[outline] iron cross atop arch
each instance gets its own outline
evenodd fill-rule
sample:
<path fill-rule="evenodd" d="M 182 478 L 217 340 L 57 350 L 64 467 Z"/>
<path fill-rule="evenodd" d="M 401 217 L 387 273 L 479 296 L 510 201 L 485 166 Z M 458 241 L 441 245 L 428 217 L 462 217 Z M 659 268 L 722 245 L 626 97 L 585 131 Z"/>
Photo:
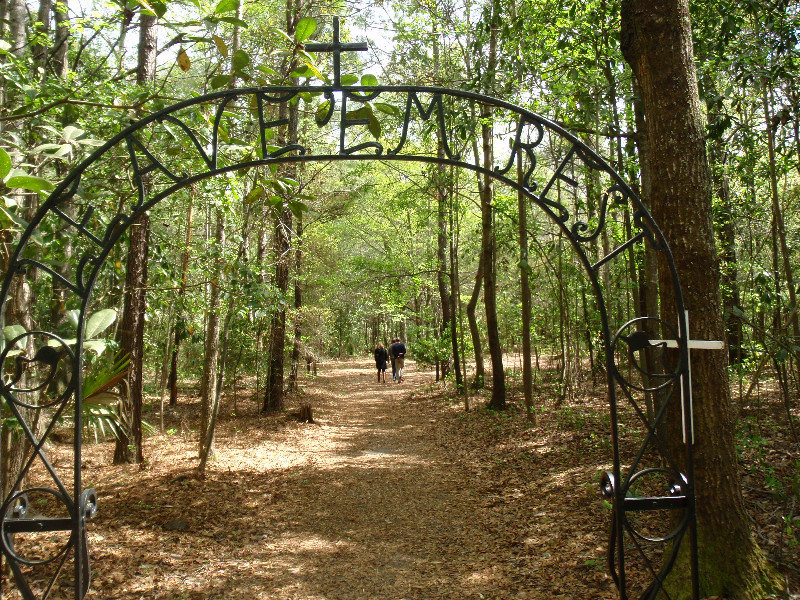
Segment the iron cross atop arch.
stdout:
<path fill-rule="evenodd" d="M 617 306 L 612 320 L 606 300 L 615 292 L 604 273 L 627 254 L 646 247 L 662 255 L 672 274 L 674 303 L 683 311 L 683 302 L 672 257 L 659 228 L 634 192 L 596 152 L 556 123 L 509 102 L 474 92 L 424 86 L 342 85 L 340 51 L 363 49 L 363 44 L 341 44 L 338 35 L 338 20 L 334 20 L 334 43 L 305 45 L 307 51 L 334 51 L 334 84 L 230 89 L 179 102 L 129 125 L 71 171 L 43 203 L 17 244 L 1 289 L 4 326 L 19 326 L 0 354 L 3 371 L 0 394 L 30 443 L 29 452 L 0 509 L 0 545 L 25 600 L 45 598 L 59 576 L 70 577 L 75 600 L 81 600 L 89 588 L 91 575 L 86 523 L 103 503 L 92 490 L 84 489 L 81 477 L 81 417 L 84 334 L 90 297 L 102 265 L 131 223 L 164 198 L 201 180 L 248 168 L 311 161 L 413 161 L 449 165 L 491 176 L 524 194 L 532 206 L 546 214 L 569 242 L 594 291 L 601 320 L 598 341 L 605 359 L 609 409 L 610 467 L 601 480 L 601 491 L 611 506 L 608 567 L 622 598 L 655 598 L 668 584 L 679 552 L 688 545 L 695 595 L 698 599 L 687 322 L 679 314 L 669 323 L 653 315 L 625 314 L 625 306 Z M 40 286 L 44 280 L 66 292 L 68 306 L 80 309 L 77 322 L 69 333 L 48 324 L 48 314 L 31 315 L 35 329 L 10 320 L 9 297 L 34 270 Z M 508 148 L 494 165 L 485 165 L 462 149 L 476 125 L 468 118 L 477 104 L 491 109 L 497 149 Z M 74 459 L 71 473 L 63 473 L 49 462 L 44 443 L 60 417 L 74 414 Z M 45 231 L 66 231 L 72 238 L 75 258 L 45 256 L 35 240 Z M 671 455 L 661 432 L 671 405 L 682 411 L 684 450 L 679 458 Z M 311 115 L 308 135 L 302 139 L 285 139 L 286 107 L 299 101 Z M 45 530 L 61 541 L 31 553 L 30 537 Z M 437 139 L 444 151 L 438 153 L 422 140 Z M 600 190 L 595 203 L 576 201 L 589 196 L 591 190 Z M 666 345 L 678 346 L 677 357 L 664 354 Z M 610 228 L 627 214 L 630 226 Z M 656 405 L 644 408 L 647 395 L 660 399 Z M 596 243 L 604 233 L 614 246 Z M 41 435 L 32 425 L 35 419 L 44 424 Z M 34 499 L 47 509 L 33 511 Z"/>
<path fill-rule="evenodd" d="M 333 30 L 333 43 L 308 43 L 303 47 L 310 52 L 331 52 L 333 56 L 333 89 L 341 89 L 341 51 L 364 51 L 368 50 L 368 44 L 364 42 L 341 43 L 340 37 L 339 18 L 334 16 L 332 24 Z"/>

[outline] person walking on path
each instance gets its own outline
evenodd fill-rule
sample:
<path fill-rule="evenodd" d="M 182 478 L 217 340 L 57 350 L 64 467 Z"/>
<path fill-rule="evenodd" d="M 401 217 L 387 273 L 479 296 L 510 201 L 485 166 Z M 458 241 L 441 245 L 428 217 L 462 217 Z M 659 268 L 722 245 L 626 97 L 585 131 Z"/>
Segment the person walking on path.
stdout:
<path fill-rule="evenodd" d="M 378 342 L 374 352 L 374 356 L 377 369 L 378 383 L 386 383 L 386 374 L 387 362 L 389 355 L 387 350 L 380 341 Z"/>
<path fill-rule="evenodd" d="M 392 353 L 391 349 L 394 344 L 400 340 L 397 338 L 391 338 L 390 345 L 388 351 L 391 363 L 393 381 L 396 381 L 397 375 L 395 360 L 395 356 Z"/>
<path fill-rule="evenodd" d="M 395 371 L 395 379 L 399 384 L 404 380 L 403 376 L 404 370 L 404 363 L 406 352 L 406 346 L 396 337 L 389 349 L 390 356 L 393 356 L 393 364 Z"/>

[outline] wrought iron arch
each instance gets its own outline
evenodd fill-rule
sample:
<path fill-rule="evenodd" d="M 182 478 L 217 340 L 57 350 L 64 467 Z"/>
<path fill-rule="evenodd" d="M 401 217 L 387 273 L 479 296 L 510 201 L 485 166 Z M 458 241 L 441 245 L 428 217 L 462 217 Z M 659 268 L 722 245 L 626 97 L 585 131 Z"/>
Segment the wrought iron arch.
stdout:
<path fill-rule="evenodd" d="M 600 332 L 607 376 L 612 466 L 602 477 L 601 491 L 612 507 L 607 566 L 623 598 L 651 599 L 663 592 L 679 552 L 688 543 L 694 598 L 698 599 L 691 411 L 687 331 L 681 292 L 672 256 L 663 235 L 636 194 L 604 160 L 577 137 L 543 117 L 502 100 L 472 92 L 424 86 L 341 86 L 337 67 L 334 85 L 248 88 L 223 91 L 179 102 L 131 124 L 78 165 L 51 193 L 20 238 L 2 286 L 3 325 L 10 294 L 31 269 L 68 292 L 81 309 L 72 341 L 45 329 L 22 332 L 0 352 L 3 375 L 0 392 L 31 446 L 19 475 L 0 509 L 0 545 L 25 600 L 47 597 L 52 582 L 41 585 L 37 569 L 49 569 L 53 581 L 71 558 L 74 599 L 82 600 L 90 584 L 87 520 L 97 511 L 98 498 L 92 489 L 84 489 L 81 474 L 81 417 L 84 332 L 90 295 L 106 256 L 134 220 L 161 200 L 200 180 L 236 170 L 293 162 L 374 160 L 419 161 L 465 168 L 490 176 L 525 194 L 531 204 L 546 213 L 569 241 L 594 290 L 601 319 Z M 606 303 L 610 281 L 604 281 L 604 271 L 628 252 L 646 247 L 662 255 L 672 274 L 672 293 L 679 312 L 671 323 L 652 315 L 620 317 L 614 330 Z M 488 169 L 456 153 L 458 129 L 471 126 L 456 115 L 468 114 L 471 102 L 490 106 L 496 123 L 506 123 L 509 149 L 498 165 Z M 71 407 L 75 431 L 71 487 L 49 461 L 43 445 L 56 423 Z M 278 145 L 276 130 L 285 124 L 280 108 L 294 102 L 306 103 L 315 113 L 316 141 L 294 140 Z M 60 270 L 31 243 L 41 231 L 70 231 L 78 259 L 69 270 Z M 669 405 L 682 409 L 684 452 L 673 458 L 661 434 Z M 39 531 L 63 536 L 53 554 L 39 557 L 24 540 Z M 587 186 L 602 187 L 601 201 L 595 209 L 572 210 L 560 197 L 584 195 Z M 620 442 L 620 399 L 624 401 L 640 433 L 635 448 Z M 427 154 L 415 142 L 424 131 L 441 137 L 444 155 Z M 115 216 L 103 222 L 94 207 L 110 203 L 112 197 L 131 196 L 130 204 L 111 211 Z M 603 233 L 620 241 L 602 256 L 597 255 L 597 241 Z M 36 464 L 40 469 L 38 487 L 23 490 L 21 482 Z M 385 114 L 377 137 L 375 114 L 360 110 L 368 104 Z M 234 137 L 234 130 L 249 133 L 253 153 Z M 625 211 L 633 218 L 627 230 L 612 219 Z M 644 409 L 644 394 L 658 398 L 652 410 Z M 33 418 L 45 423 L 41 436 L 34 433 Z M 667 360 L 662 350 L 669 344 L 678 348 Z M 516 159 L 522 162 L 522 178 L 516 179 Z M 34 508 L 33 496 L 47 509 Z M 58 373 L 64 380 L 52 391 Z"/>

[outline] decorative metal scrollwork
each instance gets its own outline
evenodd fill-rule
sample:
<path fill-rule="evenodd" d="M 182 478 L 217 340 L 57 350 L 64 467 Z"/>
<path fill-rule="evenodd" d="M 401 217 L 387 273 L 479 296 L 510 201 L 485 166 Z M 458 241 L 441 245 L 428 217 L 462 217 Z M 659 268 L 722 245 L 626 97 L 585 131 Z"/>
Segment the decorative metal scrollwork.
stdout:
<path fill-rule="evenodd" d="M 47 488 L 32 488 L 12 494 L 3 506 L 2 512 L 3 516 L 0 528 L 0 542 L 6 554 L 20 564 L 32 566 L 49 564 L 63 558 L 72 545 L 72 519 L 70 515 L 71 500 L 57 491 Z M 25 536 L 35 538 L 32 540 L 23 540 Z M 35 505 L 36 513 L 31 511 Z"/>
<path fill-rule="evenodd" d="M 595 240 L 600 234 L 605 227 L 606 221 L 606 214 L 609 202 L 621 206 L 627 206 L 629 202 L 629 196 L 626 190 L 622 186 L 614 185 L 607 190 L 602 196 L 600 206 L 600 212 L 597 225 L 592 232 L 588 223 L 580 221 L 574 223 L 571 230 L 576 239 L 582 242 L 587 242 Z"/>
<path fill-rule="evenodd" d="M 524 152 L 524 157 L 527 161 L 528 165 L 523 174 L 521 185 L 530 192 L 535 191 L 537 184 L 535 181 L 531 182 L 531 178 L 536 168 L 537 163 L 535 151 L 544 138 L 544 129 L 541 123 L 523 116 L 519 119 L 514 140 L 511 149 L 511 153 L 505 166 L 503 167 L 495 167 L 495 172 L 499 175 L 504 175 L 509 172 L 517 158 L 521 156 L 520 152 Z M 532 126 L 534 137 L 527 136 L 529 140 L 522 142 L 523 132 L 530 132 Z"/>
<path fill-rule="evenodd" d="M 630 533 L 643 541 L 654 543 L 662 543 L 673 539 L 685 531 L 689 516 L 688 507 L 688 482 L 684 474 L 674 474 L 669 470 L 661 468 L 648 468 L 633 474 L 620 492 L 623 507 L 616 506 L 615 510 Z M 662 535 L 643 531 L 640 524 L 633 523 L 627 515 L 632 514 L 659 511 L 676 511 L 682 511 L 682 517 L 677 523 L 672 519 L 668 521 L 669 530 Z M 601 494 L 610 501 L 616 502 L 618 490 L 614 474 L 606 470 L 601 477 L 600 484 Z M 659 486 L 664 493 L 657 495 L 642 494 L 636 488 L 649 480 L 661 479 L 654 484 L 648 483 L 652 491 Z"/>
<path fill-rule="evenodd" d="M 460 160 L 459 155 L 453 152 L 450 146 L 445 120 L 445 110 L 441 90 L 432 89 L 431 94 L 432 98 L 427 108 L 423 106 L 420 96 L 420 92 L 413 90 L 407 91 L 400 140 L 395 148 L 387 152 L 389 156 L 400 156 L 403 148 L 406 143 L 410 124 L 412 123 L 412 107 L 416 108 L 417 113 L 423 122 L 427 122 L 436 110 L 436 121 L 438 137 L 441 141 L 444 153 L 447 159 L 456 162 Z"/>
<path fill-rule="evenodd" d="M 67 401 L 75 390 L 72 376 L 75 357 L 70 347 L 58 336 L 52 333 L 43 331 L 24 332 L 10 340 L 0 355 L 0 367 L 4 376 L 0 384 L 0 391 L 7 400 L 17 406 L 33 409 L 49 408 Z M 32 355 L 28 354 L 27 346 L 35 349 Z M 49 341 L 42 344 L 41 337 Z"/>
<path fill-rule="evenodd" d="M 0 514 L 0 547 L 8 559 L 18 590 L 25 600 L 34 600 L 48 597 L 60 576 L 67 561 L 76 548 L 76 536 L 75 521 L 73 517 L 74 505 L 66 493 L 43 487 L 38 487 L 12 493 L 3 504 Z M 95 491 L 90 489 L 82 493 L 78 531 L 81 541 L 81 557 L 75 557 L 83 576 L 81 583 L 75 590 L 77 598 L 83 598 L 89 589 L 91 575 L 86 538 L 85 520 L 96 515 L 97 499 Z"/>
<path fill-rule="evenodd" d="M 637 373 L 643 376 L 643 380 L 647 382 L 659 382 L 654 385 L 639 384 L 626 377 L 617 362 L 613 373 L 617 379 L 624 387 L 644 392 L 654 392 L 676 383 L 681 375 L 680 363 L 670 363 L 665 352 L 666 345 L 662 340 L 650 337 L 648 330 L 655 331 L 662 329 L 674 339 L 678 339 L 678 332 L 672 325 L 656 317 L 638 317 L 624 324 L 614 335 L 610 344 L 612 351 L 622 350 L 620 343 L 624 343 L 624 353 Z M 643 361 L 639 355 L 646 352 L 652 353 L 646 367 L 642 365 Z M 661 368 L 655 370 L 656 365 Z"/>
<path fill-rule="evenodd" d="M 694 517 L 690 499 L 691 492 L 687 477 L 681 473 L 674 473 L 664 468 L 650 468 L 634 473 L 621 488 L 611 471 L 604 472 L 600 481 L 601 494 L 613 505 L 612 521 L 609 536 L 607 555 L 608 567 L 614 581 L 621 590 L 625 590 L 623 543 L 619 537 L 621 532 L 627 532 L 644 558 L 644 563 L 654 576 L 654 580 L 641 595 L 642 600 L 655 598 L 664 588 L 664 580 L 673 567 L 680 548 L 680 540 L 687 532 Z M 667 556 L 658 565 L 648 558 L 641 544 L 662 544 L 673 542 L 672 548 L 667 552 Z M 636 489 L 640 485 L 646 489 L 644 493 Z M 665 529 L 664 533 L 658 534 L 659 529 Z"/>

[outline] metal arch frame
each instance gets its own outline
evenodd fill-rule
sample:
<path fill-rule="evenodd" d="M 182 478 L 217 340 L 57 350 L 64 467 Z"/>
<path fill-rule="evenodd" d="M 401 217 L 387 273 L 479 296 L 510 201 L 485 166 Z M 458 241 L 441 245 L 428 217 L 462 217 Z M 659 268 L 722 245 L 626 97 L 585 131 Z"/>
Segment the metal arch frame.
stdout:
<path fill-rule="evenodd" d="M 673 257 L 658 226 L 635 193 L 599 155 L 559 125 L 511 103 L 473 92 L 422 86 L 341 86 L 337 67 L 334 85 L 245 88 L 218 92 L 179 102 L 145 117 L 110 139 L 77 167 L 51 193 L 20 238 L 0 291 L 2 322 L 14 277 L 33 267 L 55 279 L 81 302 L 74 349 L 52 332 L 27 332 L 7 345 L 0 355 L 4 368 L 14 342 L 28 338 L 30 348 L 38 337 L 48 338 L 58 350 L 56 358 L 38 354 L 21 360 L 51 365 L 51 374 L 68 357 L 72 376 L 65 392 L 49 403 L 54 413 L 41 439 L 34 434 L 21 409 L 40 410 L 42 405 L 21 399 L 29 390 L 15 387 L 16 379 L 0 381 L 0 392 L 33 448 L 0 511 L 0 544 L 25 600 L 40 600 L 30 587 L 24 569 L 37 566 L 15 552 L 14 536 L 37 531 L 69 531 L 69 543 L 56 557 L 59 572 L 70 554 L 74 560 L 73 588 L 76 600 L 83 600 L 91 581 L 85 523 L 97 510 L 97 498 L 92 490 L 84 490 L 81 478 L 81 430 L 83 335 L 92 289 L 109 252 L 136 217 L 180 189 L 213 176 L 246 168 L 295 162 L 386 160 L 425 162 L 465 168 L 497 179 L 526 195 L 530 203 L 547 214 L 570 242 L 591 282 L 600 311 L 610 407 L 613 469 L 602 477 L 601 490 L 613 505 L 608 565 L 623 600 L 630 598 L 626 573 L 626 539 L 643 555 L 653 580 L 638 597 L 650 600 L 664 591 L 664 583 L 675 562 L 682 542 L 688 533 L 694 598 L 699 600 L 688 347 L 683 300 Z M 662 252 L 670 269 L 678 314 L 673 325 L 652 317 L 633 318 L 612 334 L 599 275 L 602 268 L 639 242 Z M 451 148 L 445 103 L 479 102 L 513 117 L 514 131 L 506 164 L 487 169 L 459 157 Z M 655 321 L 678 341 L 678 366 L 668 374 L 646 373 L 662 383 L 646 390 L 624 378 L 614 355 L 624 349 L 633 357 L 636 352 L 652 345 L 641 327 L 646 318 Z M 327 141 L 338 138 L 337 148 L 319 153 L 293 140 L 281 147 L 271 147 L 269 133 L 287 122 L 267 119 L 266 113 L 290 102 L 322 98 L 315 117 L 319 131 L 329 126 Z M 132 205 L 104 225 L 94 218 L 94 206 L 79 203 L 81 186 L 105 160 L 113 170 L 122 166 L 133 175 Z M 73 274 L 64 276 L 40 260 L 23 254 L 31 238 L 48 219 L 73 231 L 82 247 Z M 597 218 L 592 224 L 579 220 L 568 207 L 551 197 L 554 186 L 568 186 L 577 191 L 580 185 L 573 172 L 576 164 L 608 177 L 610 183 L 605 189 Z M 75 429 L 73 489 L 71 495 L 43 451 L 43 443 L 60 415 L 64 414 L 73 396 Z M 347 107 L 387 98 L 402 103 L 399 140 L 387 145 L 366 136 L 369 119 L 354 117 Z M 599 260 L 592 262 L 585 246 L 597 238 L 608 223 L 610 204 L 631 207 L 636 234 Z M 239 159 L 221 141 L 232 107 L 250 106 L 255 118 L 258 158 Z M 647 433 L 642 448 L 623 469 L 619 449 L 618 390 L 631 402 Z M 655 433 L 666 419 L 667 406 L 679 403 L 686 418 L 684 426 L 685 463 L 677 466 Z M 669 535 L 655 538 L 639 533 L 627 516 L 638 511 L 680 510 L 683 516 Z M 49 493 L 62 503 L 69 519 L 27 515 L 29 492 Z M 443 142 L 444 156 L 423 154 L 408 143 L 410 129 L 433 127 Z M 160 142 L 184 139 L 184 163 L 194 164 L 194 170 L 178 173 L 155 148 Z M 644 498 L 632 497 L 629 492 L 638 480 L 653 475 L 663 476 L 670 484 L 662 495 Z M 56 488 L 20 489 L 22 479 L 35 461 L 42 461 Z M 665 389 L 666 399 L 651 422 L 640 408 L 634 393 Z M 537 151 L 545 136 L 558 138 L 569 148 L 548 166 Z M 648 560 L 643 544 L 668 542 L 672 545 L 660 567 Z M 194 109 L 214 108 L 209 132 L 193 124 Z M 657 468 L 644 468 L 645 454 L 652 443 L 662 455 Z M 525 164 L 521 182 L 507 176 L 517 157 Z M 64 207 L 77 200 L 81 215 L 74 216 Z M 247 119 L 247 112 L 233 121 L 236 125 Z M 538 180 L 547 181 L 538 193 Z M 121 160 L 114 150 L 123 150 Z"/>

